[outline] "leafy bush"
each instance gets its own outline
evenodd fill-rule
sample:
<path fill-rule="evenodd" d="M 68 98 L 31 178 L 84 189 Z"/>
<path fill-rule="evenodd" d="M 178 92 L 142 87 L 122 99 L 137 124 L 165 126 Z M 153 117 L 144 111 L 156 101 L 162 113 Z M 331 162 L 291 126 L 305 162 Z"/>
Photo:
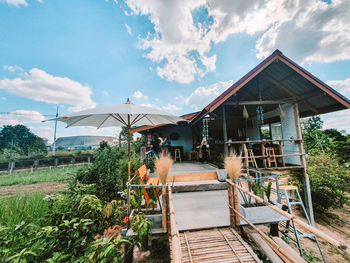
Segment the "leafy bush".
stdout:
<path fill-rule="evenodd" d="M 350 176 L 349 170 L 344 166 L 340 165 L 337 158 L 328 154 L 319 154 L 314 156 L 310 156 L 308 159 L 308 173 L 310 177 L 310 183 L 313 205 L 315 210 L 322 211 L 332 208 L 337 208 L 342 207 L 348 200 L 344 192 L 348 189 Z M 299 180 L 297 182 L 299 189 L 303 192 L 304 188 L 302 175 L 298 174 L 297 176 Z"/>
<path fill-rule="evenodd" d="M 125 148 L 113 147 L 107 146 L 102 149 L 98 149 L 94 154 L 94 161 L 91 166 L 80 169 L 77 173 L 76 180 L 84 184 L 95 184 L 97 196 L 104 200 L 118 199 L 118 191 L 124 190 L 128 177 L 128 165 L 127 152 Z M 140 161 L 139 157 L 133 157 L 131 160 L 131 173 L 134 174 L 134 171 L 140 167 Z"/>
<path fill-rule="evenodd" d="M 142 247 L 147 247 L 148 239 L 151 235 L 152 231 L 152 223 L 150 220 L 146 219 L 143 213 L 138 213 L 140 214 L 136 214 L 131 220 L 131 228 L 136 234 L 137 232 L 138 244 Z"/>
<path fill-rule="evenodd" d="M 12 222 L 5 227 L 3 219 L 0 223 L 0 262 L 100 262 L 99 259 L 107 258 L 106 262 L 110 262 L 109 257 L 113 255 L 119 260 L 113 262 L 120 262 L 120 237 L 116 236 L 116 241 L 109 240 L 92 250 L 94 239 L 98 234 L 107 233 L 106 231 L 117 224 L 121 224 L 122 219 L 125 215 L 125 205 L 124 201 L 113 200 L 109 202 L 101 200 L 95 195 L 96 189 L 93 185 L 86 185 L 82 186 L 78 186 L 54 196 L 47 196 L 44 201 L 41 196 L 39 201 L 35 203 L 38 207 L 46 206 L 45 213 L 35 213 L 35 207 L 23 205 L 24 209 L 29 208 L 26 212 L 32 216 L 16 216 Z M 11 205 L 3 206 L 4 211 L 10 211 Z M 106 250 L 111 244 L 115 247 Z M 39 219 L 34 220 L 33 217 L 38 215 Z M 36 224 L 28 223 L 32 221 Z M 19 211 L 15 210 L 20 215 Z"/>

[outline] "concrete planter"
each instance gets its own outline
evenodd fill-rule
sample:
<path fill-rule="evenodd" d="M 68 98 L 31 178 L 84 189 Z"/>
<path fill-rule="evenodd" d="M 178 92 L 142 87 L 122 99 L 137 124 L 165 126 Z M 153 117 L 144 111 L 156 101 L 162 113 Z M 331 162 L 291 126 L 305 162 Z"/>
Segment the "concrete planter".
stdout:
<path fill-rule="evenodd" d="M 266 206 L 250 207 L 244 207 L 243 204 L 239 204 L 239 210 L 242 215 L 246 218 L 253 223 L 260 224 L 281 221 L 286 219 L 281 215 L 272 209 L 265 205 Z M 241 224 L 246 224 L 246 223 L 242 218 L 241 220 Z M 276 205 L 280 208 L 282 207 L 280 204 Z"/>
<path fill-rule="evenodd" d="M 217 177 L 218 175 L 218 180 L 221 182 L 225 182 L 225 181 L 227 177 L 227 171 L 224 169 L 216 169 Z"/>

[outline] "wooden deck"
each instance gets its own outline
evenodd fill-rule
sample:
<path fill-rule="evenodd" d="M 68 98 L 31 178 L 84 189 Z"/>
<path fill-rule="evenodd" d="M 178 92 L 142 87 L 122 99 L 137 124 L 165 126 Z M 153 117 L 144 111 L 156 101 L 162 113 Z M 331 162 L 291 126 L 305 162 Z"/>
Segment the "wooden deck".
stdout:
<path fill-rule="evenodd" d="M 208 164 L 204 164 L 197 162 L 175 162 L 169 171 L 169 175 L 167 181 L 170 182 L 183 182 L 198 181 L 213 180 L 217 180 L 216 168 Z"/>
<path fill-rule="evenodd" d="M 228 262 L 261 262 L 251 248 L 240 236 L 236 231 L 231 228 L 214 228 L 214 229 L 195 231 L 187 231 L 180 233 L 181 248 L 182 254 L 182 262 L 215 262 L 219 263 Z"/>

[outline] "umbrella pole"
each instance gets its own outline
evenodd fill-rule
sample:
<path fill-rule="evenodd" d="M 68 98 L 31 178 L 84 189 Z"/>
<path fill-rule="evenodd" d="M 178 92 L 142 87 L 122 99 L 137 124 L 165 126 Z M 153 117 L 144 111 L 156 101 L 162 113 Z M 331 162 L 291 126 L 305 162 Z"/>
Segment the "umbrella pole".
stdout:
<path fill-rule="evenodd" d="M 130 194 L 131 176 L 131 161 L 130 144 L 130 115 L 128 115 L 128 123 L 127 127 L 128 131 L 128 181 L 129 185 L 128 190 L 128 207 L 129 212 L 131 212 L 130 201 Z M 128 214 L 127 216 L 129 216 Z"/>

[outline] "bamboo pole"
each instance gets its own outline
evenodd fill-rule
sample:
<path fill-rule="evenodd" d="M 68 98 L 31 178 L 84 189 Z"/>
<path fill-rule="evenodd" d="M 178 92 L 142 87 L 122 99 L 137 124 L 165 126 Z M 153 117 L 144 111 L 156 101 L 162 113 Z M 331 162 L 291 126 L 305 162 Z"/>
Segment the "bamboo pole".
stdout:
<path fill-rule="evenodd" d="M 347 247 L 345 244 L 331 237 L 325 233 L 308 224 L 303 221 L 298 217 L 294 215 L 292 215 L 280 209 L 274 205 L 273 205 L 266 200 L 263 199 L 253 194 L 247 190 L 234 183 L 229 180 L 226 180 L 226 182 L 232 185 L 236 188 L 257 200 L 258 201 L 263 203 L 275 211 L 284 216 L 288 219 L 290 220 L 294 220 L 294 222 L 300 225 L 305 229 L 325 240 L 331 244 L 341 249 L 346 249 Z"/>
<path fill-rule="evenodd" d="M 282 260 L 287 263 L 291 262 L 292 263 L 298 263 L 298 262 L 289 257 L 289 255 L 285 253 L 279 245 L 278 245 L 269 237 L 263 232 L 254 225 L 247 219 L 236 210 L 237 209 L 232 208 L 244 221 L 256 231 L 257 231 L 262 238 L 267 242 L 279 257 L 281 257 Z"/>
<path fill-rule="evenodd" d="M 179 233 L 177 226 L 173 204 L 172 193 L 172 189 L 169 187 L 168 193 L 169 197 L 169 203 L 170 223 L 171 236 L 172 256 L 172 262 L 177 263 L 181 263 L 182 261 L 182 255 L 180 238 Z"/>

